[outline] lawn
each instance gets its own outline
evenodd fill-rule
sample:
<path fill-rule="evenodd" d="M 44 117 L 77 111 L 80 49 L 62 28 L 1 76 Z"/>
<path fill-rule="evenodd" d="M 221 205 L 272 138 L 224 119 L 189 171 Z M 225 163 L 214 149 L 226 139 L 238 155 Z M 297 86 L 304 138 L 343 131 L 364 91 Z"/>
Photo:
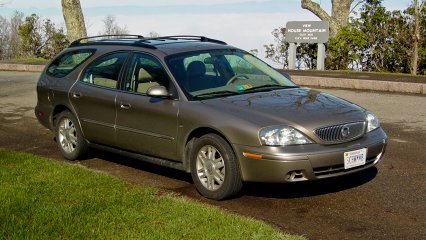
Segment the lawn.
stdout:
<path fill-rule="evenodd" d="M 0 239 L 305 239 L 301 237 L 288 235 L 260 221 L 228 213 L 214 207 L 171 194 L 159 194 L 155 189 L 131 184 L 102 172 L 97 172 L 78 165 L 62 163 L 25 153 L 21 153 L 0 149 Z"/>

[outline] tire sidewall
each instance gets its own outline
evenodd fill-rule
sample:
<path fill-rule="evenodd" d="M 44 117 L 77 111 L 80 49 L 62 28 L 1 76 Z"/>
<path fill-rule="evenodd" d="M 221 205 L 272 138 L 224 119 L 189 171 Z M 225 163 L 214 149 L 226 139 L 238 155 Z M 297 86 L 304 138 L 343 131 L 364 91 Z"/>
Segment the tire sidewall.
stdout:
<path fill-rule="evenodd" d="M 211 199 L 220 200 L 231 196 L 237 193 L 241 189 L 242 185 L 240 171 L 238 162 L 232 149 L 229 145 L 224 139 L 219 136 L 215 134 L 209 134 L 203 136 L 195 141 L 192 151 L 190 155 L 190 161 L 191 175 L 195 185 L 200 194 L 206 197 Z M 209 190 L 203 186 L 197 174 L 196 163 L 198 154 L 201 148 L 206 145 L 210 145 L 214 147 L 218 150 L 222 157 L 224 161 L 225 169 L 225 180 L 220 188 L 214 191 Z"/>
<path fill-rule="evenodd" d="M 61 153 L 64 157 L 65 158 L 69 160 L 75 160 L 82 156 L 86 151 L 87 149 L 87 144 L 83 136 L 79 123 L 77 119 L 71 112 L 67 111 L 62 111 L 59 115 L 56 121 L 55 128 L 55 132 L 56 142 L 59 149 Z M 77 142 L 76 147 L 73 152 L 70 153 L 65 151 L 62 147 L 60 142 L 59 139 L 59 124 L 64 118 L 68 118 L 73 124 L 75 126 L 77 138 Z"/>

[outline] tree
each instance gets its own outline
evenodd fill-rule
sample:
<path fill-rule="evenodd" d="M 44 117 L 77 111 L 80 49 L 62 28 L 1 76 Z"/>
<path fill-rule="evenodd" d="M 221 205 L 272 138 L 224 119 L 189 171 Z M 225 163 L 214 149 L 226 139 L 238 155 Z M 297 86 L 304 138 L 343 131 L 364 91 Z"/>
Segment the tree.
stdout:
<path fill-rule="evenodd" d="M 19 35 L 21 39 L 21 43 L 20 47 L 24 57 L 37 57 L 49 59 L 65 48 L 69 43 L 64 34 L 62 28 L 56 29 L 55 25 L 48 19 L 42 20 L 37 14 L 33 14 L 27 17 L 26 17 L 24 22 L 19 28 Z"/>
<path fill-rule="evenodd" d="M 63 16 L 65 21 L 67 32 L 68 38 L 71 42 L 77 39 L 87 37 L 87 34 L 85 25 L 84 18 L 79 0 L 61 0 Z"/>
<path fill-rule="evenodd" d="M 411 62 L 411 69 L 410 69 L 412 74 L 415 75 L 417 74 L 418 65 L 419 51 L 419 43 L 421 39 L 421 13 L 424 12 L 425 6 L 426 1 L 424 0 L 423 1 L 413 0 L 412 7 L 413 5 L 414 11 L 414 26 L 413 37 L 414 35 L 413 42 L 413 52 Z"/>
<path fill-rule="evenodd" d="M 316 3 L 311 0 L 301 0 L 301 7 L 312 12 L 319 18 L 324 21 L 329 22 L 330 30 L 330 37 L 334 37 L 340 29 L 348 23 L 349 19 L 349 15 L 353 9 L 360 4 L 363 0 L 331 0 L 332 4 L 332 10 L 330 16 L 325 10 L 321 8 L 320 4 Z M 353 4 L 355 5 L 351 10 L 351 7 Z"/>
<path fill-rule="evenodd" d="M 58 53 L 69 45 L 69 41 L 68 41 L 63 29 L 63 28 L 56 29 L 54 22 L 53 24 L 50 19 L 46 19 L 44 22 L 42 30 L 43 32 L 42 36 L 41 57 L 48 59 L 50 59 L 56 55 Z"/>
<path fill-rule="evenodd" d="M 21 49 L 23 53 L 24 57 L 32 57 L 34 56 L 39 57 L 42 44 L 41 34 L 40 32 L 41 28 L 40 17 L 35 14 L 33 14 L 27 17 L 26 17 L 24 22 L 19 28 L 19 34 L 22 40 L 21 45 Z"/>
<path fill-rule="evenodd" d="M 122 27 L 120 27 L 117 23 L 115 16 L 111 15 L 107 15 L 103 20 L 104 26 L 103 31 L 100 33 L 98 34 L 103 35 L 115 35 L 128 34 L 129 32 L 126 26 Z"/>
<path fill-rule="evenodd" d="M 9 53 L 9 57 L 11 56 L 15 57 L 19 57 L 22 55 L 21 48 L 21 38 L 19 34 L 19 28 L 23 23 L 24 14 L 21 12 L 16 11 L 13 15 L 10 20 L 10 34 Z"/>
<path fill-rule="evenodd" d="M 362 61 L 363 51 L 368 45 L 368 34 L 351 25 L 346 25 L 338 32 L 336 36 L 330 39 L 327 45 L 328 48 L 327 51 L 326 65 L 328 69 L 337 70 L 345 70 L 349 68 L 353 69 L 358 69 L 362 70 Z"/>
<path fill-rule="evenodd" d="M 249 51 L 252 55 L 257 56 L 259 52 L 259 50 L 257 49 L 253 49 L 249 50 Z"/>
<path fill-rule="evenodd" d="M 317 44 L 314 44 L 302 43 L 297 47 L 296 58 L 296 68 L 301 69 L 299 68 L 312 69 L 316 69 L 317 65 Z"/>
<path fill-rule="evenodd" d="M 409 25 L 409 19 L 407 16 L 406 11 L 393 11 L 390 15 L 389 19 L 386 25 L 387 34 L 386 39 L 387 39 L 386 44 L 384 64 L 386 67 L 386 71 L 395 72 L 410 73 L 410 58 L 412 54 L 412 41 L 413 36 L 410 32 Z"/>
<path fill-rule="evenodd" d="M 386 60 L 387 56 L 387 52 L 390 48 L 393 39 L 389 38 L 389 30 L 388 28 L 391 15 L 381 4 L 382 0 L 367 0 L 365 4 L 361 8 L 360 17 L 353 23 L 361 32 L 367 33 L 367 44 L 363 50 L 362 48 L 363 54 L 361 57 L 363 58 L 362 64 L 363 70 L 372 71 L 377 71 L 382 72 L 387 70 Z"/>
<path fill-rule="evenodd" d="M 271 60 L 274 62 L 281 64 L 283 68 L 287 68 L 288 64 L 288 49 L 289 45 L 285 40 L 285 34 L 286 28 L 282 27 L 275 29 L 271 33 L 274 37 L 275 44 L 270 44 L 264 45 L 265 51 L 265 56 L 266 58 Z"/>
<path fill-rule="evenodd" d="M 149 32 L 148 37 L 152 38 L 156 38 L 162 36 L 160 34 L 154 31 L 150 31 L 152 32 Z"/>
<path fill-rule="evenodd" d="M 8 57 L 9 53 L 10 35 L 10 24 L 7 19 L 1 16 L 0 17 L 0 59 L 4 59 Z"/>

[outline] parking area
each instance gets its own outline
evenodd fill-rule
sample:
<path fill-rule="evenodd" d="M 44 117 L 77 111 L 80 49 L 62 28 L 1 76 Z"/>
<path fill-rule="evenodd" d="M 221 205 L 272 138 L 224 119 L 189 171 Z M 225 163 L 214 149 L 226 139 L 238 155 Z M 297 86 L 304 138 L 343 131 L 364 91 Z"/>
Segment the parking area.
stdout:
<path fill-rule="evenodd" d="M 426 162 L 426 97 L 422 95 L 408 95 L 374 92 L 321 89 L 365 107 L 378 115 L 389 138 L 389 144 L 383 161 L 375 168 L 349 176 L 312 182 L 285 184 L 270 184 L 250 183 L 246 184 L 241 194 L 235 198 L 219 202 L 208 200 L 198 195 L 191 181 L 190 175 L 182 172 L 141 162 L 131 159 L 103 152 L 95 151 L 86 159 L 76 162 L 88 167 L 107 172 L 136 184 L 142 184 L 156 187 L 163 191 L 172 191 L 222 208 L 235 213 L 257 218 L 276 226 L 285 231 L 296 234 L 303 234 L 312 239 L 351 239 L 355 238 L 396 239 L 420 239 L 426 237 Z M 42 127 L 34 117 L 33 109 L 36 103 L 36 83 L 39 73 L 19 72 L 0 72 L 0 147 L 29 152 L 64 161 L 54 143 L 52 133 Z"/>

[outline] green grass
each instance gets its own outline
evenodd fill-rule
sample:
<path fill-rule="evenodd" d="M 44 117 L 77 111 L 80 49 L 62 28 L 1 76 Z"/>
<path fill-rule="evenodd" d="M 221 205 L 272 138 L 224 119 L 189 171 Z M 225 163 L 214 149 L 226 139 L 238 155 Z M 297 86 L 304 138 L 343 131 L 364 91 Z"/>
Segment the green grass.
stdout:
<path fill-rule="evenodd" d="M 15 58 L 11 59 L 11 61 L 15 61 L 28 62 L 48 62 L 49 60 L 44 58 L 30 57 L 26 58 Z"/>
<path fill-rule="evenodd" d="M 33 58 L 15 58 L 11 59 L 1 60 L 0 63 L 11 64 L 29 64 L 42 65 L 46 64 L 49 60 L 48 59 L 32 57 Z"/>
<path fill-rule="evenodd" d="M 304 239 L 300 237 L 287 235 L 262 222 L 224 212 L 217 208 L 181 197 L 170 194 L 158 194 L 155 189 L 131 184 L 117 178 L 76 165 L 57 162 L 25 153 L 19 153 L 0 149 L 0 239 Z"/>

